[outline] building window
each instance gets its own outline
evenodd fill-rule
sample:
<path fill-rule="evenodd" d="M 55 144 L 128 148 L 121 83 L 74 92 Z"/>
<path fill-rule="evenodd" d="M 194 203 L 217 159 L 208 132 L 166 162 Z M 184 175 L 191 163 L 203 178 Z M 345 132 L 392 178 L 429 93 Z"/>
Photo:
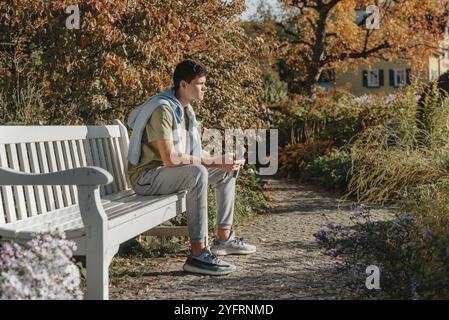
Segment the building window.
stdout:
<path fill-rule="evenodd" d="M 364 70 L 362 71 L 362 75 L 363 87 L 370 88 L 379 88 L 383 86 L 384 86 L 384 69 L 374 69 L 370 70 Z"/>
<path fill-rule="evenodd" d="M 401 68 L 403 69 L 398 69 L 394 70 L 395 74 L 394 80 L 395 78 L 394 85 L 397 87 L 406 85 L 407 81 L 407 73 L 405 68 Z"/>
<path fill-rule="evenodd" d="M 400 68 L 396 69 L 391 69 L 389 70 L 390 76 L 390 86 L 395 87 L 399 87 L 411 84 L 411 69 L 409 68 Z"/>
<path fill-rule="evenodd" d="M 368 87 L 378 87 L 380 86 L 379 77 L 379 69 L 375 69 L 373 70 L 369 70 L 368 73 Z"/>

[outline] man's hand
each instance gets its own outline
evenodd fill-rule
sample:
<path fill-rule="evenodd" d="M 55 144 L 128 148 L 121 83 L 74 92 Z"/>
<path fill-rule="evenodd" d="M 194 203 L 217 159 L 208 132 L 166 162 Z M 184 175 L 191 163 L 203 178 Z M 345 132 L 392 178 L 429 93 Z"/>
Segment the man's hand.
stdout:
<path fill-rule="evenodd" d="M 222 161 L 217 161 L 217 164 L 215 164 L 215 167 L 219 168 L 227 172 L 236 171 L 240 169 L 245 163 L 245 159 L 235 160 L 235 154 L 233 153 L 228 153 L 217 157 L 217 158 Z"/>
<path fill-rule="evenodd" d="M 183 163 L 189 164 L 193 162 L 194 158 L 200 162 L 207 166 L 218 168 L 228 172 L 236 171 L 240 169 L 245 163 L 245 159 L 235 160 L 235 153 L 230 153 L 224 154 L 213 158 L 203 153 L 203 159 L 197 158 L 193 156 L 185 154 L 178 154 L 176 158 L 180 160 L 186 160 L 182 163 L 173 163 L 172 159 L 172 155 L 175 151 L 172 140 L 158 140 L 156 141 L 160 154 L 161 154 L 161 158 L 165 167 L 173 167 L 185 165 Z M 203 162 L 204 158 L 208 158 L 207 164 Z"/>
<path fill-rule="evenodd" d="M 235 171 L 239 170 L 241 166 L 237 164 L 227 164 L 223 163 L 225 164 L 216 164 L 215 167 L 223 170 L 227 172 Z"/>

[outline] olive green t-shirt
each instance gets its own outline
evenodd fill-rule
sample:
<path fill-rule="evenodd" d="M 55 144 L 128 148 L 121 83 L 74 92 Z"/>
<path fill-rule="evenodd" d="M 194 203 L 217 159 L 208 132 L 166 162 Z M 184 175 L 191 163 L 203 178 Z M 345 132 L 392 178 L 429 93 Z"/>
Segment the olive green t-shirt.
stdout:
<path fill-rule="evenodd" d="M 154 110 L 146 126 L 145 131 L 142 137 L 141 156 L 137 167 L 128 162 L 128 173 L 132 187 L 134 187 L 142 174 L 147 169 L 152 169 L 163 165 L 159 150 L 158 151 L 156 140 L 173 140 L 173 114 L 168 105 L 161 105 Z M 187 112 L 184 112 L 184 116 L 181 124 L 181 128 L 185 128 L 186 132 L 188 129 L 188 119 Z M 181 135 L 181 143 L 183 144 L 185 153 L 186 139 L 186 135 Z"/>

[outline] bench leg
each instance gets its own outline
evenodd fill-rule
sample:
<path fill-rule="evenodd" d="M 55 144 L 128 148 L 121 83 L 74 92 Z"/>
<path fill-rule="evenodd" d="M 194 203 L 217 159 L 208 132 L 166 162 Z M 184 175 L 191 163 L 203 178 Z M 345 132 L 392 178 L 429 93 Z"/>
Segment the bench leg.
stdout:
<path fill-rule="evenodd" d="M 87 300 L 107 300 L 109 297 L 109 266 L 115 254 L 118 252 L 119 246 L 115 246 L 105 250 L 104 254 L 99 253 L 95 254 L 88 255 L 86 258 L 87 284 Z"/>

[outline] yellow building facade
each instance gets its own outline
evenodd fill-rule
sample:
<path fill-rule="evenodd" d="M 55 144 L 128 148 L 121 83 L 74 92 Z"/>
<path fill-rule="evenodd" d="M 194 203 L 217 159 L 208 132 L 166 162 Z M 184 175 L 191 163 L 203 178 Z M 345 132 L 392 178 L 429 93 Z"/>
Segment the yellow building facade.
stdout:
<path fill-rule="evenodd" d="M 328 73 L 320 82 L 321 86 L 327 89 L 334 87 L 341 88 L 345 88 L 353 94 L 357 96 L 368 94 L 389 94 L 394 93 L 398 88 L 411 84 L 412 78 L 417 77 L 421 81 L 426 83 L 437 79 L 440 75 L 449 70 L 449 35 L 447 29 L 445 39 L 441 42 L 439 50 L 430 57 L 423 57 L 424 61 L 422 69 L 414 70 L 408 61 L 395 60 L 393 61 L 379 60 L 375 62 L 370 66 L 363 65 L 359 65 L 356 70 L 352 69 L 339 74 Z"/>

